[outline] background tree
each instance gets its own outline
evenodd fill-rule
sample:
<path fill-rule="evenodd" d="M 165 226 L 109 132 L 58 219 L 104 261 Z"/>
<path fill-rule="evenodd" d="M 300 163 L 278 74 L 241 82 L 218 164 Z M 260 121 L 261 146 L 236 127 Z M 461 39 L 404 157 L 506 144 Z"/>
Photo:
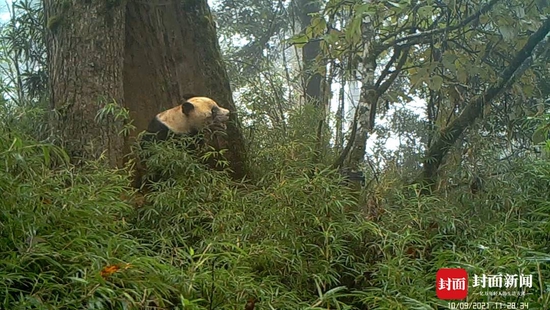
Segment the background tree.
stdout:
<path fill-rule="evenodd" d="M 413 101 L 413 95 L 426 100 L 431 133 L 426 147 L 432 146 L 438 131 L 447 126 L 464 110 L 466 97 L 483 96 L 485 85 L 495 84 L 500 73 L 497 68 L 504 70 L 508 61 L 514 57 L 513 49 L 519 50 L 523 46 L 515 47 L 511 38 L 523 38 L 518 42 L 525 43 L 530 33 L 536 31 L 541 24 L 540 13 L 548 8 L 534 4 L 525 7 L 523 2 L 510 2 L 505 5 L 493 0 L 476 6 L 469 1 L 461 1 L 455 6 L 449 6 L 443 3 L 431 4 L 422 2 L 413 4 L 382 2 L 348 2 L 330 1 L 326 4 L 324 17 L 327 21 L 335 10 L 336 16 L 343 17 L 345 12 L 351 12 L 350 21 L 325 33 L 317 31 L 317 37 L 311 39 L 326 42 L 331 56 L 349 53 L 360 56 L 360 61 L 354 61 L 357 57 L 348 60 L 350 74 L 357 72 L 362 83 L 359 104 L 355 114 L 348 144 L 335 162 L 334 166 L 346 165 L 356 169 L 364 163 L 366 141 L 374 131 L 376 119 L 389 108 L 391 103 Z M 506 14 L 506 7 L 513 6 L 515 14 Z M 531 23 L 521 23 L 527 17 Z M 508 90 L 512 84 L 506 82 L 505 86 Z M 430 159 L 426 159 L 424 163 L 427 168 Z M 467 94 L 461 94 L 465 88 L 469 90 Z M 480 64 L 475 69 L 472 63 Z M 309 27 L 315 30 L 316 24 Z M 491 42 L 488 49 L 486 42 Z"/>
<path fill-rule="evenodd" d="M 543 41 L 550 31 L 550 19 L 546 19 L 542 24 L 540 28 L 529 37 L 525 45 L 510 62 L 508 66 L 500 73 L 497 82 L 492 85 L 481 95 L 475 98 L 465 106 L 460 115 L 442 130 L 440 134 L 427 151 L 426 158 L 424 161 L 424 168 L 423 181 L 433 184 L 438 169 L 442 162 L 443 158 L 465 130 L 473 124 L 483 111 L 483 106 L 492 102 L 504 89 L 504 88 L 515 80 L 520 78 L 524 71 L 518 71 L 526 62 L 530 57 L 537 58 L 541 55 L 533 54 L 538 44 Z M 546 46 L 541 46 L 540 51 L 545 50 Z"/>
<path fill-rule="evenodd" d="M 314 108 L 310 111 L 316 114 L 317 119 L 316 140 L 317 140 L 315 161 L 319 161 L 319 158 L 326 147 L 326 143 L 323 143 L 330 97 L 331 97 L 329 76 L 327 74 L 327 63 L 321 49 L 321 42 L 318 40 L 312 40 L 319 28 L 322 32 L 326 28 L 325 23 L 325 19 L 321 17 L 321 1 L 302 0 L 298 0 L 293 3 L 302 29 L 302 33 L 305 37 L 306 42 L 302 47 L 302 74 L 304 93 L 304 98 L 307 104 L 311 104 Z"/>
<path fill-rule="evenodd" d="M 319 57 L 322 57 L 321 53 L 320 40 L 307 40 L 307 42 L 303 45 L 302 50 L 304 89 L 305 99 L 311 102 L 320 109 L 324 103 L 322 87 L 322 82 L 325 77 L 325 69 L 320 61 Z M 320 1 L 302 0 L 298 0 L 294 3 L 302 30 L 306 37 L 312 37 L 312 29 L 310 26 L 313 20 L 317 24 L 325 19 L 318 18 L 321 13 L 321 5 Z"/>

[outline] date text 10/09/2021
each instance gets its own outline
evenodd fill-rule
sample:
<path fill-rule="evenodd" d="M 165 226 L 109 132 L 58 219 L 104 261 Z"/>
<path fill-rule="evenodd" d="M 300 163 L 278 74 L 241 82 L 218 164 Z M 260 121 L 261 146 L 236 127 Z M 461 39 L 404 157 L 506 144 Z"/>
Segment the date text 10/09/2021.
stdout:
<path fill-rule="evenodd" d="M 448 309 L 455 310 L 470 309 L 474 310 L 475 309 L 499 309 L 503 310 L 516 309 L 520 310 L 521 309 L 529 309 L 529 306 L 527 302 L 448 302 Z"/>

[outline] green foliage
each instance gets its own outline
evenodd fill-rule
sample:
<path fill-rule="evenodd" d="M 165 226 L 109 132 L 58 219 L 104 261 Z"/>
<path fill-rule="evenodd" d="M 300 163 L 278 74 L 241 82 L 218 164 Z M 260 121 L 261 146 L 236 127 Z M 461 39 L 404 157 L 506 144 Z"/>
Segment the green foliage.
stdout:
<path fill-rule="evenodd" d="M 146 196 L 147 205 L 140 209 L 132 220 L 140 237 L 145 236 L 156 252 L 167 258 L 178 267 L 183 268 L 193 282 L 186 292 L 204 300 L 204 306 L 211 305 L 225 309 L 243 305 L 247 297 L 253 297 L 277 309 L 288 308 L 303 308 L 318 301 L 322 304 L 344 304 L 338 299 L 339 291 L 327 292 L 345 283 L 351 286 L 361 283 L 361 271 L 368 263 L 368 257 L 361 254 L 364 247 L 376 226 L 362 219 L 353 195 L 339 184 L 340 179 L 331 171 L 325 170 L 313 175 L 306 174 L 299 165 L 282 165 L 266 174 L 261 186 L 254 188 L 247 188 L 232 182 L 224 171 L 207 170 L 190 154 L 175 146 L 178 142 L 168 141 L 149 146 L 148 168 L 164 177 L 156 184 L 154 191 Z"/>
<path fill-rule="evenodd" d="M 77 171 L 66 164 L 66 154 L 56 147 L 38 144 L 13 133 L 2 132 L 0 136 L 0 294 L 0 306 L 7 309 L 80 309 L 84 306 L 95 309 L 137 307 L 153 302 L 163 305 L 167 303 L 163 299 L 175 290 L 169 283 L 184 283 L 184 279 L 177 279 L 177 270 L 167 265 L 137 239 L 130 236 L 128 223 L 124 219 L 133 209 L 120 197 L 132 195 L 127 189 L 127 177 L 115 172 L 104 171 L 92 163 L 84 170 Z M 130 263 L 128 268 L 103 279 L 99 273 L 109 265 Z M 55 161 L 57 168 L 50 168 Z"/>
<path fill-rule="evenodd" d="M 0 32 L 2 40 L 0 46 L 0 65 L 2 69 L 0 76 L 0 90 L 2 94 L 0 101 L 0 122 L 9 127 L 17 127 L 19 131 L 23 131 L 40 140 L 46 139 L 49 131 L 47 124 L 47 82 L 48 78 L 44 32 L 45 21 L 41 1 L 19 0 L 11 3 L 10 11 L 11 17 L 9 21 L 2 25 Z"/>
<path fill-rule="evenodd" d="M 550 270 L 546 265 L 549 249 L 546 242 L 548 225 L 548 192 L 550 166 L 548 162 L 524 163 L 518 161 L 514 170 L 521 173 L 508 173 L 489 183 L 481 195 L 476 197 L 456 189 L 445 198 L 436 196 L 420 196 L 420 189 L 414 188 L 404 191 L 395 191 L 391 187 L 378 194 L 383 200 L 385 212 L 378 221 L 383 237 L 376 242 L 377 263 L 368 267 L 367 273 L 371 275 L 368 288 L 357 293 L 360 299 L 372 309 L 403 309 L 447 307 L 446 303 L 436 298 L 434 292 L 434 280 L 436 271 L 440 268 L 466 268 L 472 280 L 473 274 L 524 274 L 533 276 L 533 287 L 527 289 L 525 296 L 515 297 L 494 296 L 490 297 L 481 295 L 483 289 L 470 286 L 468 301 L 517 301 L 529 303 L 530 308 L 546 309 L 550 304 L 548 293 Z"/>
<path fill-rule="evenodd" d="M 1 47 L 4 58 L 29 72 L 29 84 L 17 81 L 24 74 L 14 74 L 2 83 L 2 92 L 11 99 L 2 101 L 2 130 L 0 134 L 0 308 L 11 309 L 241 309 L 248 299 L 255 299 L 259 309 L 430 309 L 447 307 L 434 294 L 434 276 L 439 267 L 465 267 L 470 274 L 522 273 L 534 276 L 533 286 L 521 300 L 529 302 L 530 308 L 550 309 L 548 254 L 550 163 L 541 160 L 510 158 L 506 164 L 486 160 L 503 152 L 489 143 L 477 150 L 483 160 L 459 158 L 448 179 L 449 183 L 482 169 L 490 170 L 483 190 L 475 196 L 461 187 L 440 186 L 443 190 L 432 196 L 422 196 L 418 187 L 402 187 L 403 168 L 418 165 L 419 146 L 412 142 L 427 138 L 428 124 L 405 112 L 393 115 L 407 146 L 360 195 L 341 185 L 341 176 L 326 168 L 335 155 L 329 150 L 315 163 L 317 111 L 310 106 L 297 108 L 289 94 L 291 80 L 271 73 L 250 77 L 242 70 L 253 67 L 255 73 L 276 68 L 274 61 L 259 61 L 231 67 L 236 84 L 249 86 L 241 92 L 240 116 L 244 120 L 250 156 L 258 177 L 254 184 L 241 184 L 229 179 L 225 161 L 218 161 L 221 172 L 207 169 L 204 161 L 220 158 L 220 153 L 210 150 L 200 153 L 186 152 L 189 141 L 171 141 L 153 145 L 147 152 L 148 172 L 162 177 L 137 209 L 130 202 L 143 198 L 130 189 L 126 170 L 108 170 L 94 161 L 78 169 L 70 166 L 64 150 L 32 140 L 22 134 L 45 133 L 44 88 L 40 88 L 45 67 L 41 40 L 35 45 L 25 39 L 43 30 L 41 15 L 30 7 L 21 7 L 19 14 L 28 18 L 3 30 L 11 45 Z M 511 9 L 501 7 L 480 17 L 477 25 L 453 33 L 450 37 L 413 44 L 403 74 L 421 95 L 436 94 L 449 102 L 437 102 L 439 117 L 433 120 L 441 128 L 463 102 L 482 90 L 473 77 L 483 79 L 479 84 L 490 84 L 511 54 L 537 25 L 534 6 L 522 11 L 521 2 L 510 1 Z M 329 1 L 325 13 L 347 19 L 340 28 L 327 30 L 327 16 L 315 15 L 311 26 L 294 43 L 305 43 L 304 38 L 322 38 L 323 47 L 344 64 L 361 52 L 361 21 L 368 15 L 377 31 L 379 60 L 389 58 L 394 39 L 409 35 L 409 29 L 440 29 L 451 26 L 479 7 L 472 2 L 458 2 L 448 6 L 435 3 Z M 235 27 L 242 24 L 245 39 L 261 38 L 265 29 L 279 29 L 281 20 L 273 18 L 286 8 L 272 6 L 272 2 L 225 2 L 229 9 L 219 18 Z M 492 119 L 481 127 L 497 136 L 504 131 L 502 124 L 521 124 L 524 112 L 518 104 L 510 111 L 506 100 L 492 107 L 504 111 L 502 119 Z M 537 71 L 525 75 L 511 96 L 542 97 L 548 90 L 531 86 L 545 80 L 545 64 L 538 64 Z M 519 132 L 543 143 L 548 130 L 543 106 L 535 125 L 528 124 Z M 128 113 L 115 103 L 108 103 L 98 112 L 97 121 L 128 121 Z M 469 300 L 512 301 L 511 297 L 486 297 L 472 287 Z M 248 44 L 239 56 L 260 55 L 266 45 Z M 398 86 L 388 92 L 393 102 L 405 97 L 403 78 Z M 379 148 L 373 160 L 378 169 L 388 154 Z M 126 133 L 132 126 L 126 123 L 121 133 Z M 469 143 L 483 144 L 472 138 Z"/>
<path fill-rule="evenodd" d="M 12 3 L 10 8 L 11 18 L 1 29 L 2 43 L 0 47 L 0 61 L 3 69 L 0 81 L 0 87 L 4 95 L 19 106 L 40 103 L 47 93 L 48 66 L 46 60 L 46 48 L 44 34 L 45 21 L 41 2 L 30 0 L 17 0 Z"/>
<path fill-rule="evenodd" d="M 307 150 L 307 144 L 297 140 L 289 144 L 271 142 L 278 155 L 270 159 L 273 166 L 256 185 L 235 183 L 225 171 L 208 170 L 202 160 L 220 155 L 215 152 L 197 153 L 183 150 L 187 141 L 170 141 L 150 145 L 147 166 L 163 177 L 145 197 L 146 203 L 137 209 L 131 208 L 128 176 L 122 171 L 109 171 L 93 161 L 79 170 L 69 166 L 63 150 L 35 143 L 11 131 L 0 134 L 0 304 L 9 309 L 37 308 L 92 309 L 161 307 L 165 308 L 228 309 L 240 308 L 252 297 L 261 308 L 288 309 L 401 309 L 446 307 L 435 295 L 433 278 L 438 267 L 465 267 L 470 274 L 521 273 L 534 275 L 533 286 L 522 299 L 534 307 L 547 308 L 549 304 L 547 288 L 550 272 L 544 264 L 550 250 L 544 241 L 548 231 L 550 165 L 546 162 L 517 162 L 511 172 L 487 183 L 485 190 L 476 197 L 457 189 L 447 196 L 421 196 L 416 188 L 403 188 L 390 178 L 381 179 L 364 200 L 340 184 L 341 178 L 329 169 L 308 170 L 308 157 L 297 151 Z M 488 300 L 472 287 L 469 299 L 475 301 Z M 510 300 L 497 296 L 490 300 Z"/>
<path fill-rule="evenodd" d="M 95 117 L 95 121 L 101 124 L 102 123 L 104 128 L 113 128 L 117 129 L 120 128 L 119 135 L 127 136 L 132 130 L 135 130 L 135 126 L 132 124 L 132 120 L 128 109 L 123 107 L 115 100 L 111 101 L 107 101 L 103 99 L 101 100 L 103 107 L 99 109 Z M 122 126 L 118 125 L 122 122 Z"/>
<path fill-rule="evenodd" d="M 268 171 L 279 171 L 284 166 L 290 165 L 296 167 L 302 167 L 304 171 L 313 171 L 315 167 L 311 160 L 315 155 L 317 126 L 323 112 L 311 105 L 298 106 L 298 102 L 283 96 L 285 91 L 284 82 L 280 77 L 267 75 L 265 77 L 268 83 L 263 82 L 263 78 L 254 78 L 252 82 L 258 86 L 244 88 L 240 93 L 237 103 L 239 108 L 239 117 L 243 124 L 243 132 L 246 138 L 248 146 L 248 152 L 256 155 L 251 157 L 251 165 L 260 178 Z M 322 165 L 333 163 L 331 149 L 322 150 L 327 153 L 322 159 Z"/>
<path fill-rule="evenodd" d="M 533 132 L 532 139 L 534 144 L 539 144 L 545 142 L 550 139 L 550 114 L 544 114 L 546 115 L 541 115 L 537 117 L 533 117 L 528 119 L 528 124 L 538 123 L 540 124 L 537 129 Z"/>
<path fill-rule="evenodd" d="M 185 291 L 203 306 L 242 305 L 250 295 L 260 301 L 260 305 L 276 308 L 302 308 L 326 306 L 356 309 L 365 306 L 374 309 L 401 309 L 446 307 L 445 303 L 435 298 L 433 277 L 441 267 L 464 267 L 471 274 L 521 273 L 534 275 L 534 285 L 522 299 L 534 307 L 549 307 L 546 284 L 549 270 L 541 265 L 547 258 L 548 246 L 544 241 L 548 227 L 548 163 L 516 163 L 516 168 L 487 184 L 486 190 L 477 197 L 458 189 L 444 196 L 421 196 L 418 188 L 404 188 L 389 179 L 382 179 L 374 191 L 377 198 L 363 202 L 339 185 L 337 177 L 327 169 L 311 175 L 312 164 L 299 150 L 307 150 L 308 143 L 297 140 L 285 142 L 270 142 L 273 150 L 263 154 L 273 154 L 269 161 L 274 168 L 267 171 L 256 187 L 232 183 L 225 173 L 206 170 L 193 158 L 170 145 L 158 146 L 152 165 L 163 170 L 170 179 L 157 184 L 157 191 L 147 197 L 149 204 L 139 210 L 135 222 L 139 231 L 148 234 L 148 242 L 155 245 L 154 251 L 188 271 L 188 277 L 197 281 Z M 470 301 L 488 300 L 479 289 L 471 289 Z M 304 123 L 305 116 L 297 114 L 289 120 Z M 510 297 L 491 297 L 490 301 L 510 301 Z M 370 222 L 374 214 L 378 223 Z M 518 175 L 512 171 L 526 171 Z"/>

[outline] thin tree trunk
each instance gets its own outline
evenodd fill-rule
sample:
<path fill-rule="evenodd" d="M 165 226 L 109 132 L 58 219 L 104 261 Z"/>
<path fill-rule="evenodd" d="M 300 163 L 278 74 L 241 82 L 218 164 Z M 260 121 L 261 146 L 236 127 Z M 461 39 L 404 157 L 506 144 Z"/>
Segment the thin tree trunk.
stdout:
<path fill-rule="evenodd" d="M 357 132 L 353 141 L 347 142 L 352 144 L 348 166 L 353 169 L 357 169 L 360 164 L 364 159 L 366 151 L 366 144 L 368 136 L 374 127 L 374 122 L 379 95 L 376 90 L 375 81 L 376 60 L 372 57 L 372 42 L 375 32 L 372 28 L 372 23 L 368 21 L 363 21 L 362 28 L 364 47 L 362 69 L 362 83 L 358 107 Z"/>
<path fill-rule="evenodd" d="M 305 44 L 302 49 L 304 81 L 306 102 L 311 101 L 315 105 L 320 107 L 323 103 L 323 96 L 322 87 L 323 77 L 317 69 L 316 58 L 320 53 L 320 41 L 316 40 L 312 40 Z M 319 1 L 313 0 L 298 0 L 299 17 L 302 30 L 311 24 L 312 18 L 310 14 L 320 12 L 320 5 Z"/>
<path fill-rule="evenodd" d="M 323 132 L 324 132 L 328 109 L 326 108 L 329 98 L 327 98 L 328 92 L 330 87 L 331 79 L 327 80 L 326 75 L 326 62 L 318 63 L 317 58 L 321 53 L 321 49 L 320 40 L 311 40 L 302 47 L 302 55 L 303 69 L 302 74 L 304 83 L 303 84 L 305 92 L 304 97 L 306 104 L 312 104 L 316 109 L 316 114 L 318 117 L 316 132 L 316 139 L 315 154 L 312 162 L 318 162 L 322 156 L 323 142 Z M 297 0 L 298 15 L 303 32 L 311 24 L 312 18 L 311 14 L 320 12 L 321 8 L 320 1 L 313 0 Z"/>
<path fill-rule="evenodd" d="M 343 74 L 341 74 L 342 80 L 339 95 L 339 103 L 337 112 L 336 117 L 336 128 L 335 149 L 338 153 L 342 150 L 344 142 L 343 124 L 345 117 L 344 118 L 345 110 L 345 91 L 346 81 Z"/>
<path fill-rule="evenodd" d="M 316 155 L 313 162 L 319 162 L 322 156 L 323 152 L 326 148 L 325 133 L 328 131 L 326 127 L 327 121 L 327 116 L 330 110 L 330 103 L 332 96 L 331 88 L 333 80 L 334 68 L 334 62 L 331 62 L 329 71 L 326 77 L 322 82 L 322 90 L 323 94 L 322 99 L 322 105 L 319 106 L 321 116 L 318 122 L 316 138 Z"/>
<path fill-rule="evenodd" d="M 75 163 L 83 159 L 97 159 L 104 153 L 111 166 L 121 165 L 123 140 L 120 134 L 123 124 L 112 115 L 107 114 L 96 119 L 102 108 L 111 103 L 123 104 L 124 93 L 122 85 L 123 67 L 125 1 L 92 0 L 88 1 L 66 1 L 44 0 L 44 9 L 47 26 L 47 44 L 49 61 L 51 106 L 54 114 L 52 121 L 53 134 L 66 149 Z"/>
<path fill-rule="evenodd" d="M 149 121 L 156 113 L 181 103 L 183 95 L 189 93 L 211 97 L 222 106 L 232 111 L 227 130 L 227 138 L 214 137 L 208 142 L 217 148 L 228 148 L 226 155 L 237 179 L 247 175 L 245 145 L 240 124 L 238 120 L 227 73 L 221 55 L 214 24 L 206 0 L 180 0 L 146 1 L 130 0 L 127 6 L 124 81 L 125 99 L 137 130 L 134 134 L 145 129 Z"/>

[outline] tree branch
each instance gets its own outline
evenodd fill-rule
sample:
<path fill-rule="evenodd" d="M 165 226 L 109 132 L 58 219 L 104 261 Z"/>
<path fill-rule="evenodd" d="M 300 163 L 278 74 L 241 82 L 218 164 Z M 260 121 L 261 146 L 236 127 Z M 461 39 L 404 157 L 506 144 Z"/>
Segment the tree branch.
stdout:
<path fill-rule="evenodd" d="M 471 22 L 477 19 L 482 15 L 488 12 L 494 5 L 501 0 L 491 0 L 488 4 L 483 7 L 478 11 L 472 15 L 463 20 L 456 25 L 444 28 L 431 30 L 425 32 L 412 34 L 401 38 L 396 39 L 390 43 L 380 46 L 378 50 L 383 51 L 393 46 L 399 45 L 402 46 L 409 46 L 425 42 L 422 40 L 431 37 L 435 35 L 459 29 L 465 26 Z M 399 44 L 403 42 L 403 44 Z"/>
<path fill-rule="evenodd" d="M 501 72 L 499 80 L 484 93 L 476 98 L 465 107 L 461 114 L 442 130 L 440 135 L 437 139 L 427 151 L 424 161 L 424 169 L 422 177 L 419 181 L 429 184 L 433 184 L 436 173 L 443 160 L 444 157 L 455 143 L 466 128 L 473 124 L 480 115 L 484 105 L 489 103 L 497 97 L 513 79 L 517 79 L 522 72 L 518 72 L 522 65 L 532 54 L 539 43 L 544 40 L 550 31 L 550 18 L 547 18 L 538 30 L 530 36 L 526 44 L 515 56 L 506 69 Z"/>
<path fill-rule="evenodd" d="M 401 52 L 401 49 L 397 48 L 396 47 L 392 56 L 384 68 L 380 75 L 380 76 L 375 84 L 375 88 L 378 88 L 382 82 L 390 73 L 390 69 L 392 65 L 396 62 Z"/>
<path fill-rule="evenodd" d="M 408 57 L 409 52 L 409 48 L 405 48 L 402 50 L 400 50 L 400 57 L 395 69 L 387 80 L 382 83 L 378 88 L 377 86 L 377 92 L 379 96 L 385 93 L 393 83 L 398 76 L 402 71 L 402 69 Z"/>
<path fill-rule="evenodd" d="M 333 169 L 338 169 L 342 167 L 343 166 L 346 159 L 351 150 L 352 145 L 355 140 L 357 134 L 359 118 L 359 108 L 358 106 L 355 110 L 352 126 L 349 140 L 339 157 L 337 158 L 331 167 Z"/>

